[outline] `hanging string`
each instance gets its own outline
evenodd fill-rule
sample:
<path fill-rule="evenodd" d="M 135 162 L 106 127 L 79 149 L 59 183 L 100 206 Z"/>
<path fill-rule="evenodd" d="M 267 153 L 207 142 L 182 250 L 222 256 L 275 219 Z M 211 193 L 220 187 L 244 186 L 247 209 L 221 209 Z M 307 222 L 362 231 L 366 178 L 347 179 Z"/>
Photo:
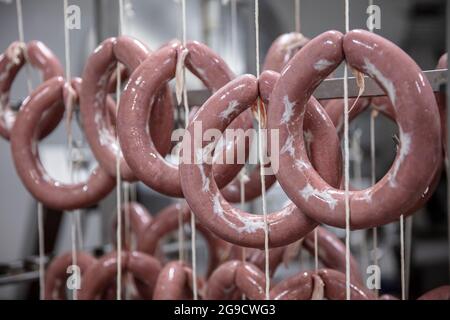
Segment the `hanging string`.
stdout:
<path fill-rule="evenodd" d="M 344 65 L 344 152 L 345 156 L 344 167 L 345 176 L 344 174 L 345 188 L 345 230 L 346 232 L 345 241 L 346 251 L 345 249 L 346 271 L 346 299 L 349 300 L 351 299 L 350 290 L 350 216 L 349 193 L 349 116 L 348 93 L 348 70 L 346 62 Z M 349 1 L 345 0 L 345 31 L 348 32 L 349 30 Z"/>
<path fill-rule="evenodd" d="M 375 132 L 375 121 L 379 111 L 373 110 L 370 117 L 370 144 L 371 166 L 371 186 L 375 185 L 376 181 L 376 165 Z M 372 230 L 373 254 L 373 262 L 376 267 L 379 265 L 378 260 L 378 232 L 377 227 L 373 227 Z M 374 32 L 373 24 L 369 23 L 369 31 Z M 374 290 L 377 297 L 378 297 L 378 288 L 375 288 Z M 369 0 L 369 6 L 373 6 L 373 0 Z"/>
<path fill-rule="evenodd" d="M 193 299 L 198 301 L 197 282 L 197 275 L 196 252 L 196 227 L 195 216 L 191 211 L 190 215 L 191 233 L 191 248 L 192 256 L 191 254 L 193 277 L 193 282 L 192 286 L 193 292 Z M 187 92 L 186 81 L 186 67 L 183 61 L 183 99 L 185 118 L 185 128 L 187 128 L 189 123 L 189 108 Z M 187 29 L 186 6 L 186 0 L 181 0 L 182 10 L 182 36 L 183 46 L 186 47 L 187 39 Z"/>
<path fill-rule="evenodd" d="M 300 0 L 294 0 L 294 7 L 295 27 L 295 31 L 298 33 L 300 33 L 301 29 L 300 28 Z"/>
<path fill-rule="evenodd" d="M 41 300 L 45 299 L 45 260 L 44 227 L 44 210 L 42 202 L 37 202 L 38 228 L 38 240 L 39 262 L 39 295 Z M 23 44 L 25 44 L 24 30 L 23 23 L 23 17 L 22 4 L 21 0 L 16 0 L 17 23 L 18 29 L 19 41 Z M 26 62 L 25 66 L 28 93 L 31 94 L 33 86 L 32 85 L 31 75 L 31 71 L 28 63 Z M 25 48 L 24 50 L 24 57 L 25 61 L 28 62 L 27 53 Z"/>
<path fill-rule="evenodd" d="M 409 287 L 410 275 L 411 267 L 410 269 L 411 261 L 412 239 L 413 217 L 412 215 L 406 218 L 405 227 L 405 299 L 409 299 Z"/>
<path fill-rule="evenodd" d="M 74 183 L 74 165 L 72 124 L 73 104 L 73 98 L 74 94 L 73 89 L 71 86 L 70 45 L 70 35 L 66 20 L 68 14 L 67 10 L 68 6 L 68 0 L 63 0 L 63 5 L 64 38 L 65 61 L 66 83 L 68 90 L 68 95 L 66 103 L 66 122 L 67 140 L 67 144 L 69 159 L 69 174 L 71 183 Z M 77 265 L 77 222 L 76 211 L 68 212 L 70 214 L 71 232 L 71 243 L 72 265 Z M 77 290 L 76 288 L 72 290 L 72 296 L 73 300 L 77 300 Z"/>
<path fill-rule="evenodd" d="M 43 300 L 45 299 L 45 261 L 44 263 L 45 256 L 44 233 L 44 211 L 43 204 L 39 201 L 37 206 L 38 216 L 38 234 L 39 256 L 39 285 L 40 299 Z"/>
<path fill-rule="evenodd" d="M 266 189 L 264 176 L 263 155 L 262 128 L 263 116 L 261 112 L 261 108 L 262 108 L 259 96 L 257 100 L 258 132 L 258 141 L 259 161 L 260 169 L 261 191 L 262 208 L 263 212 L 264 220 L 264 229 L 265 239 L 264 243 L 265 257 L 265 278 L 266 282 L 265 287 L 265 299 L 269 301 L 270 281 L 269 258 L 269 234 L 267 219 Z M 260 49 L 259 38 L 259 0 L 255 0 L 254 7 L 255 5 L 255 27 L 256 61 L 256 74 L 258 78 L 260 74 L 260 58 L 259 53 Z M 264 117 L 265 120 L 265 114 Z"/>
<path fill-rule="evenodd" d="M 370 146 L 371 168 L 371 186 L 375 185 L 376 181 L 376 160 L 375 137 L 375 121 L 379 111 L 373 110 L 370 117 Z M 377 227 L 373 227 L 372 230 L 373 254 L 373 261 L 374 265 L 378 267 L 378 234 Z M 374 289 L 376 296 L 378 296 L 378 288 Z"/>
<path fill-rule="evenodd" d="M 121 193 L 121 183 L 120 164 L 120 160 L 121 150 L 119 145 L 116 152 L 116 194 L 117 202 L 116 200 L 117 222 L 117 228 L 116 232 L 117 244 L 117 278 L 116 299 L 121 301 L 122 283 L 122 234 Z M 121 91 L 121 77 L 120 66 L 118 62 L 116 72 L 117 83 L 116 84 L 116 116 L 117 118 L 120 99 Z M 121 35 L 123 30 L 123 0 L 119 0 L 119 15 L 118 34 Z M 116 140 L 118 144 L 117 130 L 116 131 Z"/>
<path fill-rule="evenodd" d="M 18 29 L 19 41 L 23 44 L 25 44 L 24 30 L 23 23 L 22 0 L 16 0 L 17 21 Z M 31 72 L 29 64 L 25 64 L 26 79 L 27 83 L 28 92 L 31 93 L 33 88 L 32 81 Z M 24 49 L 24 57 L 27 62 L 28 59 L 26 49 Z"/>

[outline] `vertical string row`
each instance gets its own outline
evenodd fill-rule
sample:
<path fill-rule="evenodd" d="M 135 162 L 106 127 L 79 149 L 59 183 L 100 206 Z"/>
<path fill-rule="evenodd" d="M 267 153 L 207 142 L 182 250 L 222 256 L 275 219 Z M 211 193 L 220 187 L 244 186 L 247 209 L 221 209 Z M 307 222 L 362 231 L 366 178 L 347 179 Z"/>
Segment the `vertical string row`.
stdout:
<path fill-rule="evenodd" d="M 294 13 L 295 23 L 295 31 L 298 33 L 300 33 L 301 29 L 300 24 L 300 0 L 294 0 L 294 9 L 295 15 Z"/>
<path fill-rule="evenodd" d="M 375 137 L 375 121 L 378 114 L 377 110 L 372 110 L 370 118 L 370 145 L 371 167 L 371 186 L 375 185 L 376 181 L 376 160 Z M 373 255 L 373 261 L 374 265 L 378 267 L 378 232 L 377 227 L 373 227 L 372 230 Z M 369 31 L 374 33 L 373 24 L 369 24 Z M 373 6 L 373 0 L 369 0 L 369 6 Z M 374 290 L 377 297 L 378 295 L 378 290 L 376 287 Z"/>
<path fill-rule="evenodd" d="M 25 43 L 24 30 L 23 23 L 22 2 L 21 0 L 16 0 L 17 21 L 18 27 L 18 31 L 19 41 L 23 44 Z M 25 64 L 25 68 L 27 85 L 28 92 L 31 93 L 33 88 L 32 81 L 30 66 L 27 64 Z M 27 59 L 27 53 L 25 49 L 24 51 L 24 57 L 26 61 Z"/>
<path fill-rule="evenodd" d="M 376 160 L 375 137 L 375 121 L 378 114 L 377 110 L 372 110 L 370 118 L 370 146 L 371 168 L 371 186 L 375 185 L 376 181 Z M 372 227 L 373 257 L 373 264 L 378 267 L 378 234 L 377 227 Z M 376 287 L 374 290 L 376 295 L 378 296 L 378 290 Z"/>
<path fill-rule="evenodd" d="M 71 183 L 74 183 L 74 174 L 73 151 L 72 114 L 73 116 L 73 88 L 71 87 L 70 44 L 70 35 L 66 20 L 67 16 L 68 0 L 63 0 L 63 5 L 64 38 L 65 63 L 66 83 L 68 90 L 67 102 L 65 100 L 66 110 L 66 121 L 67 141 L 69 173 Z M 77 224 L 76 210 L 68 213 L 70 214 L 71 234 L 71 251 L 72 265 L 77 265 Z M 72 296 L 73 300 L 77 300 L 77 290 L 75 287 L 72 292 Z"/>
<path fill-rule="evenodd" d="M 38 228 L 38 240 L 39 262 L 39 295 L 41 300 L 45 300 L 45 260 L 44 262 L 45 254 L 44 231 L 44 210 L 42 202 L 37 202 Z M 17 23 L 18 29 L 19 41 L 23 44 L 25 44 L 23 21 L 22 0 L 16 0 Z M 29 95 L 32 91 L 32 87 L 31 72 L 29 65 L 28 66 L 26 47 L 24 47 L 24 57 L 26 62 L 25 66 L 27 85 Z"/>
<path fill-rule="evenodd" d="M 349 193 L 349 116 L 348 93 L 348 73 L 347 62 L 344 65 L 344 154 L 345 158 L 344 163 L 345 204 L 345 243 L 346 251 L 345 249 L 346 272 L 346 299 L 349 300 L 351 299 L 350 290 L 350 216 Z M 347 33 L 349 30 L 349 0 L 345 0 L 345 32 Z"/>
<path fill-rule="evenodd" d="M 231 8 L 231 42 L 232 60 L 235 64 L 236 66 L 238 59 L 238 31 L 237 10 L 237 0 L 231 0 L 230 6 Z"/>
<path fill-rule="evenodd" d="M 121 301 L 122 283 L 122 232 L 121 189 L 120 159 L 121 149 L 119 145 L 116 152 L 116 198 L 117 224 L 116 236 L 117 242 L 117 270 L 116 299 Z M 117 117 L 120 99 L 121 89 L 121 77 L 120 66 L 117 62 L 116 73 L 117 82 L 116 85 L 116 117 Z M 118 17 L 119 21 L 118 26 L 118 34 L 121 35 L 123 30 L 123 0 L 119 0 L 119 12 Z M 116 140 L 118 144 L 119 142 L 116 129 Z"/>
<path fill-rule="evenodd" d="M 190 215 L 191 235 L 191 258 L 193 277 L 192 281 L 193 297 L 194 300 L 198 300 L 197 283 L 197 274 L 196 251 L 196 225 L 195 216 L 191 211 Z M 189 124 L 189 106 L 187 93 L 186 80 L 186 68 L 183 62 L 183 70 L 182 74 L 183 78 L 183 102 L 185 118 L 185 128 L 187 128 Z M 182 37 L 183 47 L 186 48 L 187 38 L 187 29 L 186 6 L 186 0 L 182 0 Z"/>
<path fill-rule="evenodd" d="M 262 131 L 262 124 L 263 118 L 261 112 L 261 103 L 259 95 L 257 100 L 258 130 L 258 145 L 259 161 L 260 169 L 261 191 L 262 207 L 264 219 L 264 229 L 265 239 L 264 243 L 265 257 L 265 299 L 269 300 L 270 285 L 269 260 L 269 233 L 267 219 L 266 189 L 264 175 L 263 154 Z M 260 73 L 260 59 L 259 52 L 260 48 L 259 39 L 259 0 L 255 0 L 255 27 L 256 61 L 256 74 L 259 79 Z"/>

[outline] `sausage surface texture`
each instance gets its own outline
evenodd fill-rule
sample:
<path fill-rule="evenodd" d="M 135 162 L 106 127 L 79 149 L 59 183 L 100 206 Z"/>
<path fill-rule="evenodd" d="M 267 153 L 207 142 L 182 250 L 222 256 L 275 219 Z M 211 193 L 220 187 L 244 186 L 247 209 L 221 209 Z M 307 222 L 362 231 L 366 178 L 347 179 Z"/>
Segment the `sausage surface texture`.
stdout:
<path fill-rule="evenodd" d="M 285 145 L 295 140 L 292 153 L 280 153 L 280 169 L 277 173 L 278 181 L 291 200 L 308 216 L 323 223 L 341 228 L 345 226 L 345 201 L 344 191 L 331 186 L 310 167 L 303 135 L 304 106 L 316 87 L 345 59 L 351 67 L 374 78 L 387 94 L 395 107 L 397 121 L 399 128 L 400 144 L 395 161 L 387 174 L 372 187 L 364 190 L 350 192 L 351 229 L 358 229 L 374 227 L 394 221 L 402 215 L 410 215 L 414 205 L 430 186 L 441 156 L 441 144 L 439 115 L 430 84 L 414 61 L 392 43 L 377 35 L 361 30 L 353 30 L 344 35 L 336 31 L 325 32 L 312 40 L 290 60 L 273 91 L 268 110 L 268 127 L 280 131 L 280 145 Z M 307 165 L 297 168 L 291 164 L 299 161 Z"/>

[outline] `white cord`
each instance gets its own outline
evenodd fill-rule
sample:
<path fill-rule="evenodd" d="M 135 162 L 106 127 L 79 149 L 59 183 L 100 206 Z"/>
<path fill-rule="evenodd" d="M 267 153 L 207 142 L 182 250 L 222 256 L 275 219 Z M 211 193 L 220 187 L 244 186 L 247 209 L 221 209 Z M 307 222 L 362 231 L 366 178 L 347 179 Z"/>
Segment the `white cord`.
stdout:
<path fill-rule="evenodd" d="M 370 117 L 370 144 L 371 166 L 371 186 L 375 185 L 376 181 L 376 160 L 375 137 L 375 121 L 378 114 L 377 110 L 373 110 Z M 373 262 L 375 266 L 378 266 L 378 234 L 377 227 L 373 227 L 372 230 L 373 254 Z M 376 287 L 374 290 L 376 295 L 378 296 L 378 290 Z"/>
<path fill-rule="evenodd" d="M 193 291 L 193 299 L 198 301 L 197 282 L 197 275 L 196 252 L 196 228 L 195 215 L 191 212 L 190 216 L 191 230 L 191 249 L 192 253 L 191 257 L 192 261 L 193 281 L 192 287 Z M 189 123 L 189 108 L 187 92 L 186 81 L 186 68 L 183 62 L 183 98 L 185 114 L 185 128 L 187 128 Z M 183 46 L 186 47 L 187 39 L 187 29 L 186 6 L 186 0 L 181 0 L 182 10 L 182 34 Z"/>
<path fill-rule="evenodd" d="M 117 244 L 117 278 L 116 299 L 121 301 L 122 283 L 122 253 L 121 255 L 122 247 L 122 221 L 121 206 L 122 208 L 121 199 L 121 185 L 120 162 L 120 158 L 121 150 L 119 145 L 116 152 L 116 194 L 117 202 L 116 200 L 117 222 L 117 228 L 116 232 Z M 116 76 L 117 80 L 116 87 L 116 118 L 118 113 L 120 99 L 121 93 L 121 77 L 120 66 L 118 62 L 116 70 L 117 75 Z M 118 28 L 119 30 L 118 34 L 121 35 L 123 27 L 123 0 L 119 0 L 119 24 Z M 117 129 L 116 131 L 116 139 L 118 142 Z"/>
<path fill-rule="evenodd" d="M 405 280 L 405 258 L 404 237 L 404 218 L 403 213 L 400 217 L 400 249 L 401 269 L 401 296 L 402 300 L 406 300 Z"/>
<path fill-rule="evenodd" d="M 71 182 L 74 183 L 74 167 L 72 150 L 73 152 L 72 118 L 72 111 L 73 113 L 72 104 L 73 94 L 71 86 L 70 45 L 70 35 L 66 20 L 67 16 L 68 0 L 64 0 L 63 5 L 64 38 L 65 62 L 66 81 L 68 88 L 68 98 L 66 102 L 66 115 L 67 143 L 69 159 L 69 173 Z M 71 212 L 67 212 L 70 214 L 71 234 L 71 245 L 72 265 L 77 265 L 77 220 L 75 214 L 75 210 Z M 77 290 L 75 287 L 72 291 L 72 296 L 73 300 L 77 300 Z"/>
<path fill-rule="evenodd" d="M 261 190 L 261 197 L 264 220 L 264 231 L 265 237 L 264 241 L 265 259 L 265 277 L 266 281 L 265 290 L 265 296 L 266 300 L 270 300 L 270 281 L 269 258 L 269 233 L 267 219 L 266 189 L 264 176 L 263 155 L 262 132 L 262 125 L 261 102 L 259 96 L 257 101 L 258 117 L 258 140 L 259 162 L 260 168 Z M 260 57 L 259 52 L 260 48 L 259 39 L 259 0 L 255 0 L 255 21 L 256 67 L 256 74 L 258 78 L 260 74 Z"/>
<path fill-rule="evenodd" d="M 348 89 L 348 70 L 346 62 L 344 68 L 344 152 L 345 156 L 344 167 L 345 176 L 344 174 L 345 186 L 345 220 L 346 228 L 345 226 L 346 234 L 345 240 L 346 250 L 345 254 L 346 266 L 346 299 L 349 300 L 351 299 L 350 285 L 350 215 L 349 192 L 349 120 Z M 345 31 L 348 32 L 349 30 L 349 1 L 345 0 Z"/>
<path fill-rule="evenodd" d="M 300 24 L 300 0 L 294 0 L 295 2 L 294 9 L 295 15 L 294 13 L 295 19 L 295 31 L 298 33 L 300 33 L 301 29 Z"/>
<path fill-rule="evenodd" d="M 23 20 L 22 1 L 20 0 L 16 0 L 17 22 L 18 26 L 18 30 L 19 40 L 21 43 L 25 43 Z M 25 68 L 27 83 L 28 92 L 31 93 L 33 88 L 31 74 L 30 66 L 26 63 Z M 26 61 L 27 59 L 27 55 L 26 48 L 25 46 L 24 53 L 24 57 Z"/>

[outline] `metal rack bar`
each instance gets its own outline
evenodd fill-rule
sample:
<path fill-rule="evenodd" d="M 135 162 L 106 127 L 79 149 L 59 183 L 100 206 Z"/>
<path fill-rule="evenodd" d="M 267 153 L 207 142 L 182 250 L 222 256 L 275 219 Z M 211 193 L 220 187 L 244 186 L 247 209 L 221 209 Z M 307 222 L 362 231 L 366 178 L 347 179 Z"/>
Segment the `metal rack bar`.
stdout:
<path fill-rule="evenodd" d="M 314 93 L 314 97 L 318 99 L 332 99 L 343 98 L 344 94 L 343 85 L 343 78 L 333 78 L 324 80 L 319 86 Z M 438 92 L 442 90 L 442 86 L 447 83 L 447 69 L 439 69 L 433 70 L 422 71 L 430 83 L 433 91 Z M 375 96 L 382 96 L 386 95 L 378 85 L 372 78 L 366 76 L 364 77 L 365 83 L 365 89 L 362 96 L 366 97 Z M 207 90 L 193 90 L 188 92 L 190 104 L 193 106 L 201 106 L 209 97 L 211 93 Z M 357 97 L 359 89 L 356 83 L 356 78 L 350 77 L 348 81 L 349 98 Z"/>

